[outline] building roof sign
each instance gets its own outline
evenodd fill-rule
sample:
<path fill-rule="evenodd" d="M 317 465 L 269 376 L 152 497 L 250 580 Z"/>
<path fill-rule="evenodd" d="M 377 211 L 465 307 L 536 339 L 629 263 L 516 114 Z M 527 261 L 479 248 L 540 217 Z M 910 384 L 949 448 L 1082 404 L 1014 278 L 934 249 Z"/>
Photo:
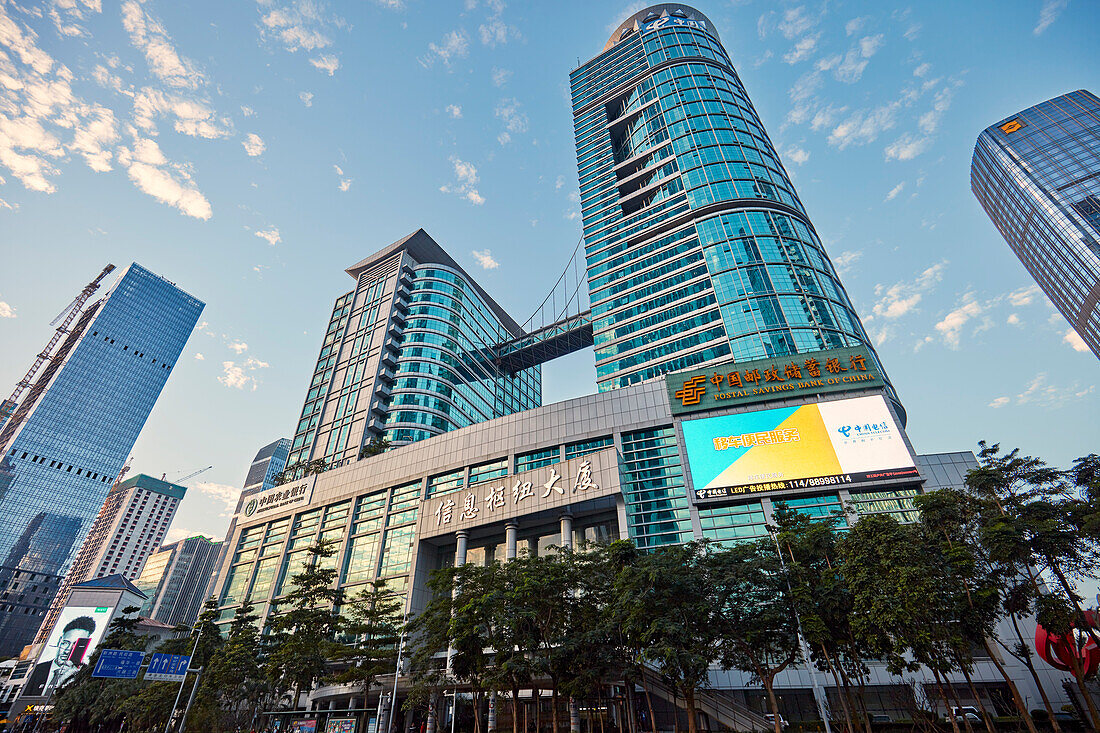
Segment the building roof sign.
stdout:
<path fill-rule="evenodd" d="M 725 407 L 841 391 L 870 388 L 883 388 L 885 383 L 869 348 L 863 346 L 806 353 L 713 366 L 666 375 L 665 379 L 673 416 L 683 415 Z"/>

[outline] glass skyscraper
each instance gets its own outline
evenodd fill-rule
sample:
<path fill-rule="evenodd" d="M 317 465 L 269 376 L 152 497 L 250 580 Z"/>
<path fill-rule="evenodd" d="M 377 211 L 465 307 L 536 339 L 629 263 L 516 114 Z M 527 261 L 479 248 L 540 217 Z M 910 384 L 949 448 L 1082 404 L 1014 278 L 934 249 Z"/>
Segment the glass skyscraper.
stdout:
<path fill-rule="evenodd" d="M 291 440 L 287 438 L 281 438 L 259 449 L 249 468 L 242 490 L 247 493 L 273 487 L 275 476 L 285 468 L 291 444 Z"/>
<path fill-rule="evenodd" d="M 1081 89 L 1026 109 L 987 128 L 978 137 L 971 168 L 972 191 L 1030 274 L 1096 356 L 1100 357 L 1100 167 L 1100 101 L 1094 94 Z"/>
<path fill-rule="evenodd" d="M 106 296 L 86 307 L 67 336 L 68 357 L 54 375 L 52 383 L 20 427 L 0 465 L 0 515 L 4 520 L 0 530 L 0 656 L 15 655 L 34 636 L 67 568 L 133 446 L 205 305 L 168 281 L 135 264 L 128 267 Z"/>
<path fill-rule="evenodd" d="M 356 282 L 355 288 L 336 299 L 286 463 L 292 468 L 320 458 L 331 468 L 357 459 L 372 440 L 383 438 L 398 446 L 455 429 L 541 405 L 541 369 L 537 366 L 509 374 L 495 366 L 489 346 L 525 334 L 520 327 L 422 228 L 345 270 Z"/>
<path fill-rule="evenodd" d="M 570 75 L 598 384 L 601 391 L 702 364 L 745 360 L 857 345 L 873 347 L 810 220 L 710 20 L 698 11 L 681 4 L 660 4 L 635 13 L 616 29 L 600 54 Z"/>

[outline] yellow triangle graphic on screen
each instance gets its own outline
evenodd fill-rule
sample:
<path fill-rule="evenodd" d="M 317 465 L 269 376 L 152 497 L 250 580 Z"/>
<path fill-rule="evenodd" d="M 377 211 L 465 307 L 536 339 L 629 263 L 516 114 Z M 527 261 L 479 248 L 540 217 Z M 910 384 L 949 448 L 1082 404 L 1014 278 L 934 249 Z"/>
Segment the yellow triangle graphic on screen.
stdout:
<path fill-rule="evenodd" d="M 784 480 L 841 474 L 840 465 L 816 404 L 801 406 L 775 429 L 794 428 L 798 430 L 799 439 L 793 442 L 752 446 L 738 459 L 708 484 L 706 488 L 737 486 L 768 481 Z"/>

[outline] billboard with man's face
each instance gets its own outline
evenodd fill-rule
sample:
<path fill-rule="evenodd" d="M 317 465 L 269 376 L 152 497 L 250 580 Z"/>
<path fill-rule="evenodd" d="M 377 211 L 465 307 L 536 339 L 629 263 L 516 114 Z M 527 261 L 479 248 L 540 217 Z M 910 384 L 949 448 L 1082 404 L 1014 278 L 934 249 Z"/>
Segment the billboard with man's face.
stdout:
<path fill-rule="evenodd" d="M 70 678 L 89 658 L 104 635 L 112 615 L 111 607 L 66 607 L 62 611 L 44 648 L 39 657 L 24 696 L 43 696 L 50 687 L 54 690 Z"/>

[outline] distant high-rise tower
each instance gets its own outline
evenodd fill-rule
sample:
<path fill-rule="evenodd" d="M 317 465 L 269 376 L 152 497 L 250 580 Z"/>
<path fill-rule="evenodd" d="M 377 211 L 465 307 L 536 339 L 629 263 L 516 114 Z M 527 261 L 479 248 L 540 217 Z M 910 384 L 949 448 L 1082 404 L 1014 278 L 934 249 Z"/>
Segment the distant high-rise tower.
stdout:
<path fill-rule="evenodd" d="M 290 466 L 321 459 L 331 466 L 359 458 L 363 448 L 375 438 L 384 438 L 398 446 L 447 431 L 541 405 L 541 369 L 537 366 L 511 373 L 498 369 L 488 356 L 488 347 L 524 333 L 520 327 L 422 228 L 345 270 L 356 282 L 355 288 L 337 299 L 328 323 L 287 462 Z"/>
<path fill-rule="evenodd" d="M 592 311 L 598 387 L 602 391 L 701 364 L 785 355 L 838 347 L 863 346 L 873 353 L 872 344 L 710 20 L 700 12 L 682 4 L 659 4 L 634 13 L 615 30 L 600 54 L 570 74 L 584 237 Z"/>
<path fill-rule="evenodd" d="M 196 620 L 204 602 L 211 574 L 215 569 L 222 542 L 215 542 L 203 536 L 194 536 L 162 547 L 150 556 L 135 585 L 149 597 L 140 610 L 140 615 L 174 626 L 182 624 L 191 625 Z"/>
<path fill-rule="evenodd" d="M 250 492 L 274 487 L 274 479 L 286 466 L 291 442 L 290 438 L 281 438 L 259 449 L 249 468 L 243 487 L 244 492 Z"/>
<path fill-rule="evenodd" d="M 17 654 L 34 636 L 72 558 L 132 448 L 205 305 L 163 278 L 135 264 L 128 267 L 106 296 L 90 304 L 74 322 L 62 345 L 67 357 L 54 372 L 47 390 L 20 424 L 0 465 L 0 586 L 0 656 Z"/>
<path fill-rule="evenodd" d="M 75 585 L 86 581 L 117 574 L 132 582 L 139 577 L 148 557 L 160 547 L 177 508 L 186 491 L 184 487 L 141 474 L 113 485 L 93 522 L 38 631 L 35 642 L 44 642 L 49 636 L 57 618 L 68 599 L 68 592 Z"/>
<path fill-rule="evenodd" d="M 987 128 L 978 137 L 971 168 L 972 191 L 1030 274 L 1096 356 L 1100 358 L 1100 99 L 1088 91 L 1078 90 L 1026 109 Z"/>

